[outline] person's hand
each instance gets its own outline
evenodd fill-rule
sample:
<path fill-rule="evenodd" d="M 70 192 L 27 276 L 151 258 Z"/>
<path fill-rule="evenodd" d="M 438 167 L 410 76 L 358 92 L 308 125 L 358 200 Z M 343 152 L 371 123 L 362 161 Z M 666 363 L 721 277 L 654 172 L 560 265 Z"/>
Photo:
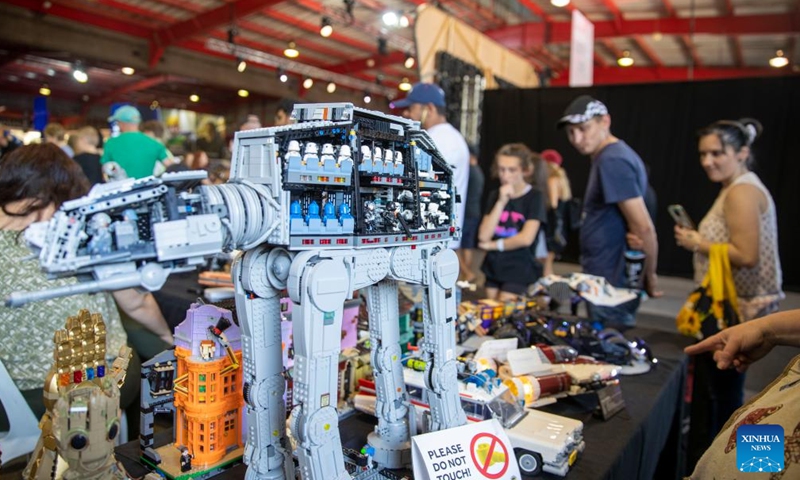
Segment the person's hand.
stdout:
<path fill-rule="evenodd" d="M 508 184 L 500 187 L 498 195 L 498 203 L 502 203 L 503 205 L 507 204 L 511 197 L 514 193 L 514 189 L 512 185 Z"/>
<path fill-rule="evenodd" d="M 674 233 L 677 245 L 687 250 L 696 252 L 699 247 L 702 237 L 696 230 L 683 228 L 677 225 L 674 228 Z"/>
<path fill-rule="evenodd" d="M 644 283 L 645 290 L 649 297 L 654 298 L 658 298 L 663 296 L 663 291 L 658 290 L 658 285 L 657 274 L 645 276 Z"/>
<path fill-rule="evenodd" d="M 644 250 L 644 243 L 640 237 L 633 233 L 629 232 L 626 235 L 626 241 L 629 247 L 634 250 Z"/>
<path fill-rule="evenodd" d="M 713 357 L 719 369 L 735 368 L 740 373 L 745 371 L 750 364 L 762 358 L 772 349 L 774 345 L 765 331 L 764 322 L 756 320 L 737 325 L 726 329 L 694 345 L 685 348 L 684 352 L 691 356 L 706 352 L 713 352 Z"/>

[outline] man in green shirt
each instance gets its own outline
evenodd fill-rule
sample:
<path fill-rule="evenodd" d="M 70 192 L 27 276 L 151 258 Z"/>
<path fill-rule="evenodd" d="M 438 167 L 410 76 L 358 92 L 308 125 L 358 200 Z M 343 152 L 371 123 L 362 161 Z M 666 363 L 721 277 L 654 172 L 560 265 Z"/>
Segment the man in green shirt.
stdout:
<path fill-rule="evenodd" d="M 128 178 L 142 178 L 160 173 L 156 169 L 169 155 L 165 146 L 152 138 L 139 131 L 139 125 L 141 121 L 141 114 L 134 106 L 126 105 L 117 109 L 112 116 L 108 118 L 109 122 L 116 121 L 122 133 L 118 136 L 110 139 L 105 143 L 101 164 L 105 165 L 110 162 L 116 163 L 126 174 Z"/>

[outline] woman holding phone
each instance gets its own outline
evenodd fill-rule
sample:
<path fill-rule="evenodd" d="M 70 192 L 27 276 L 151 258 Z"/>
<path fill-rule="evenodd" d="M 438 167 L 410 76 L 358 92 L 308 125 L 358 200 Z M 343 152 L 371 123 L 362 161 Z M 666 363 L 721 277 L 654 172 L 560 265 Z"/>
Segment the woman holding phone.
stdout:
<path fill-rule="evenodd" d="M 739 313 L 742 321 L 751 320 L 776 312 L 782 297 L 782 273 L 778 253 L 776 208 L 770 193 L 755 173 L 751 171 L 753 160 L 751 146 L 761 133 L 761 124 L 752 118 L 737 121 L 723 120 L 716 122 L 698 131 L 700 164 L 712 182 L 721 184 L 722 188 L 712 207 L 700 223 L 697 230 L 676 225 L 674 229 L 677 244 L 694 253 L 694 276 L 696 282 L 701 283 L 708 269 L 711 244 L 726 243 L 734 281 L 738 297 Z M 697 356 L 695 366 L 695 387 L 692 418 L 701 418 L 694 413 L 704 413 L 707 420 L 703 425 L 692 424 L 689 450 L 701 455 L 728 418 L 743 403 L 744 375 L 733 370 L 719 371 L 710 356 Z M 691 438 L 698 438 L 699 445 L 691 446 Z M 695 412 L 695 408 L 704 408 L 706 412 Z"/>

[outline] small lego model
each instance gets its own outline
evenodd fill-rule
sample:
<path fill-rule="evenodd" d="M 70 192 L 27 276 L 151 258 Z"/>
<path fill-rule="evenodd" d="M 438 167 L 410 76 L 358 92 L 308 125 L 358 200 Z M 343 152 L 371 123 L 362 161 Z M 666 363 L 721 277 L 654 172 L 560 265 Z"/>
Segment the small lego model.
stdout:
<path fill-rule="evenodd" d="M 244 451 L 244 402 L 242 397 L 241 350 L 241 335 L 230 311 L 213 305 L 192 304 L 186 315 L 186 319 L 175 328 L 175 348 L 162 353 L 142 366 L 142 411 L 140 440 L 143 460 L 169 478 L 182 478 L 181 473 L 191 472 L 191 478 L 208 478 L 241 459 Z M 152 435 L 153 413 L 174 411 L 174 444 L 154 448 Z"/>
<path fill-rule="evenodd" d="M 492 381 L 493 388 L 461 381 L 458 385 L 461 404 L 469 421 L 474 422 L 495 418 L 502 424 L 514 449 L 518 464 L 523 475 L 534 476 L 544 471 L 562 476 L 566 475 L 580 452 L 586 448 L 583 438 L 583 424 L 579 421 L 523 407 L 507 386 Z M 416 408 L 417 429 L 425 432 L 430 414 L 427 393 L 424 388 L 424 372 L 404 367 L 403 373 L 411 402 Z M 371 382 L 361 380 L 361 392 L 354 399 L 355 409 L 374 415 L 375 404 Z"/>
<path fill-rule="evenodd" d="M 292 125 L 238 132 L 235 136 L 229 183 L 187 189 L 206 177 L 205 172 L 182 172 L 95 186 L 86 197 L 65 203 L 48 224 L 33 224 L 25 238 L 41 249 L 39 260 L 45 272 L 54 277 L 77 276 L 86 282 L 38 293 L 12 294 L 6 302 L 12 306 L 56 296 L 132 287 L 159 290 L 171 273 L 191 270 L 220 251 L 242 250 L 232 267 L 238 316 L 242 331 L 244 389 L 248 430 L 244 456 L 249 478 L 295 478 L 294 465 L 285 427 L 284 385 L 279 322 L 279 292 L 287 290 L 296 307 L 292 314 L 295 360 L 292 423 L 301 477 L 310 480 L 351 478 L 344 466 L 336 404 L 342 308 L 354 290 L 365 289 L 369 298 L 371 347 L 380 411 L 379 425 L 367 440 L 379 468 L 397 468 L 411 464 L 409 405 L 401 371 L 397 319 L 397 280 L 423 286 L 425 337 L 420 346 L 427 368 L 426 375 L 433 429 L 447 429 L 467 422 L 458 400 L 453 325 L 457 317 L 455 284 L 458 274 L 458 259 L 447 243 L 459 234 L 455 217 L 457 197 L 451 168 L 418 122 L 340 103 L 294 105 Z M 121 242 L 112 231 L 111 251 L 88 248 L 87 228 L 95 214 L 107 214 L 112 222 L 123 220 L 125 210 L 135 210 L 139 242 Z M 319 145 L 331 144 L 338 164 L 320 163 Z M 395 163 L 389 172 L 380 151 L 393 151 Z"/>
<path fill-rule="evenodd" d="M 22 476 L 28 480 L 51 479 L 59 468 L 59 458 L 67 462 L 62 479 L 100 480 L 129 478 L 122 467 L 115 459 L 113 451 L 120 428 L 119 388 L 123 384 L 131 352 L 129 346 L 122 347 L 117 358 L 107 372 L 105 334 L 105 325 L 100 314 L 92 314 L 87 310 L 81 310 L 78 315 L 67 318 L 64 329 L 56 331 L 54 335 L 54 363 L 48 374 L 44 387 L 46 412 L 39 423 L 42 434 Z"/>

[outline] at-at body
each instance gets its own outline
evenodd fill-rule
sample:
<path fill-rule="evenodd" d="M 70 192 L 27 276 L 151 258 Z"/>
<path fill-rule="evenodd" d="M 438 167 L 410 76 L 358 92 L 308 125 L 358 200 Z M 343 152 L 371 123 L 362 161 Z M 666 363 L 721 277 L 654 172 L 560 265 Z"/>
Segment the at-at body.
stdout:
<path fill-rule="evenodd" d="M 160 288 L 170 273 L 193 269 L 207 257 L 223 250 L 242 250 L 233 267 L 237 311 L 242 333 L 244 392 L 246 405 L 248 478 L 293 478 L 293 463 L 285 431 L 284 379 L 281 361 L 279 292 L 285 288 L 297 306 L 293 313 L 295 354 L 292 426 L 301 477 L 311 479 L 349 478 L 359 472 L 344 465 L 335 406 L 343 303 L 356 289 L 367 289 L 373 366 L 375 372 L 379 423 L 368 439 L 368 451 L 378 466 L 392 468 L 410 464 L 409 404 L 403 381 L 398 342 L 396 281 L 404 281 L 425 286 L 424 315 L 425 340 L 420 347 L 427 362 L 425 377 L 431 403 L 430 429 L 437 430 L 464 424 L 466 420 L 457 395 L 454 323 L 457 317 L 454 286 L 458 275 L 458 258 L 446 245 L 457 232 L 454 216 L 456 197 L 450 168 L 419 124 L 402 118 L 355 108 L 350 104 L 295 105 L 295 125 L 236 133 L 230 181 L 220 186 L 202 186 L 186 192 L 204 173 L 188 172 L 98 186 L 86 197 L 65 204 L 48 225 L 31 229 L 25 237 L 42 248 L 40 260 L 45 271 L 54 276 L 79 275 L 89 280 L 73 287 L 36 294 L 12 295 L 9 304 L 73 293 L 140 286 L 153 290 Z"/>

